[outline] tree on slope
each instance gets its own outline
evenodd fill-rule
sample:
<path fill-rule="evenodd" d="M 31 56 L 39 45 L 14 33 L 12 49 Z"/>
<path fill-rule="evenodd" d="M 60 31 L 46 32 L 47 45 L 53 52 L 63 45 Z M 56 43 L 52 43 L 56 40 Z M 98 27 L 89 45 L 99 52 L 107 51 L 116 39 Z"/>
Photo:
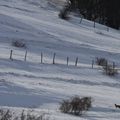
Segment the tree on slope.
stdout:
<path fill-rule="evenodd" d="M 111 0 L 66 0 L 68 1 L 67 4 L 67 8 L 66 6 L 64 10 L 64 14 L 66 14 L 66 15 L 71 11 L 75 9 L 79 9 L 80 14 L 82 14 L 86 19 L 93 20 L 97 19 L 99 23 L 105 24 L 109 26 L 114 28 L 119 29 L 120 25 L 120 9 L 119 4 L 120 6 L 120 0 L 113 0 L 115 1 Z"/>

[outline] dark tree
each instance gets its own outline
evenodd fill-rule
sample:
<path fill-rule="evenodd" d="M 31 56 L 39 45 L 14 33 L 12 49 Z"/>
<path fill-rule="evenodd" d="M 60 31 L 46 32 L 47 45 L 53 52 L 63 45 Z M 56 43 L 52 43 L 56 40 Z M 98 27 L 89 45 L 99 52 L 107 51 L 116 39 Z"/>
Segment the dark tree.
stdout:
<path fill-rule="evenodd" d="M 66 7 L 65 12 L 66 14 L 69 11 L 76 10 L 74 9 L 79 9 L 80 15 L 81 13 L 84 17 L 84 18 L 95 21 L 96 18 L 99 23 L 105 24 L 109 26 L 114 28 L 119 29 L 120 25 L 120 0 L 113 0 L 115 1 L 111 0 L 67 0 L 68 5 L 66 5 L 70 7 Z"/>

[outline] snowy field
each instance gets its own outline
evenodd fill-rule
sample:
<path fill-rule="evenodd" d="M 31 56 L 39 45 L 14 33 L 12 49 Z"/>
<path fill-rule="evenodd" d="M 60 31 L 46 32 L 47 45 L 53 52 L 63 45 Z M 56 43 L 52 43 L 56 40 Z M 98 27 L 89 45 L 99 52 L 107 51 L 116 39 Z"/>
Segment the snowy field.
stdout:
<path fill-rule="evenodd" d="M 79 24 L 79 18 L 73 16 L 69 21 L 65 21 L 58 18 L 58 11 L 61 7 L 53 0 L 47 1 L 49 0 L 0 0 L 0 68 L 0 106 L 2 107 L 14 109 L 16 111 L 24 109 L 32 109 L 38 111 L 44 111 L 50 114 L 50 119 L 55 120 L 120 120 L 120 110 L 115 108 L 114 103 L 120 104 L 120 74 L 115 77 L 111 77 L 104 75 L 102 69 L 92 69 L 91 64 L 92 60 L 98 57 L 102 57 L 107 59 L 111 62 L 115 62 L 118 67 L 120 67 L 120 31 L 109 28 L 109 32 L 107 31 L 107 27 L 102 25 L 96 24 L 96 28 L 93 28 L 93 22 L 85 20 L 82 21 L 82 24 Z M 77 95 L 81 97 L 86 96 L 91 96 L 93 99 L 93 106 L 90 111 L 81 117 L 77 117 L 60 113 L 59 109 L 59 104 L 63 99 L 67 99 L 75 95 Z M 12 46 L 12 42 L 17 40 L 24 42 L 28 48 L 18 48 Z M 53 65 L 52 62 L 53 53 L 56 53 L 56 63 L 58 64 Z M 42 51 L 44 55 L 43 63 L 45 64 L 40 64 L 40 57 Z M 9 60 L 10 50 L 13 50 L 13 61 Z M 26 49 L 28 50 L 27 62 L 24 61 L 24 56 Z M 78 68 L 74 66 L 76 57 L 79 57 Z M 66 65 L 66 59 L 68 56 L 70 60 L 69 66 Z M 58 0 L 60 4 L 64 4 L 59 0 Z"/>

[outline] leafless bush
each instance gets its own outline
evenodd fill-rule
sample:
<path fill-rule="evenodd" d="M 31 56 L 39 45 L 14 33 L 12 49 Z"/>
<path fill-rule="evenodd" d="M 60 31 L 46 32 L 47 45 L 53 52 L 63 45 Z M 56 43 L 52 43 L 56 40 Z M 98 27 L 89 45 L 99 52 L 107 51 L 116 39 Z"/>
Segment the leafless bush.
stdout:
<path fill-rule="evenodd" d="M 83 110 L 82 100 L 78 97 L 74 97 L 71 101 L 71 103 L 70 103 L 72 108 L 71 112 L 76 115 L 80 115 L 79 114 L 81 115 Z"/>
<path fill-rule="evenodd" d="M 0 120 L 11 120 L 12 118 L 12 112 L 9 110 L 5 110 L 1 109 L 0 112 Z"/>
<path fill-rule="evenodd" d="M 71 105 L 69 100 L 63 100 L 59 109 L 62 111 L 60 112 L 67 113 L 71 110 Z"/>
<path fill-rule="evenodd" d="M 113 76 L 117 75 L 118 74 L 118 70 L 113 67 L 114 66 L 109 64 L 105 66 L 103 66 L 103 69 L 106 74 L 106 75 Z"/>
<path fill-rule="evenodd" d="M 8 110 L 0 109 L 0 120 L 49 120 L 49 118 L 44 116 L 46 115 L 44 113 L 40 115 L 36 115 L 29 112 L 25 113 L 23 109 L 22 113 L 18 116 L 16 117 L 14 116 L 14 112 L 10 110 Z"/>
<path fill-rule="evenodd" d="M 91 97 L 85 97 L 81 98 L 77 96 L 76 96 L 74 97 L 70 100 L 66 100 L 65 102 L 65 100 L 61 103 L 60 108 L 61 112 L 66 113 L 68 113 L 76 115 L 82 115 L 83 114 L 83 110 L 84 112 L 89 110 L 91 108 L 92 104 L 92 102 Z"/>
<path fill-rule="evenodd" d="M 22 119 L 20 120 L 49 120 L 49 118 L 44 116 L 46 115 L 44 113 L 40 115 L 35 115 L 30 112 L 27 112 L 25 115 L 24 110 L 21 114 L 20 118 Z"/>
<path fill-rule="evenodd" d="M 116 69 L 114 63 L 113 65 L 108 63 L 108 59 L 107 61 L 105 58 L 96 58 L 96 64 L 102 66 L 104 73 L 106 73 L 106 75 L 113 76 L 117 75 L 118 74 L 118 70 Z"/>
<path fill-rule="evenodd" d="M 96 60 L 96 64 L 102 66 L 106 66 L 106 65 L 108 61 L 104 58 L 98 58 L 97 56 Z"/>
<path fill-rule="evenodd" d="M 26 48 L 26 44 L 24 42 L 20 41 L 15 40 L 17 41 L 12 41 L 12 46 L 22 48 Z"/>
<path fill-rule="evenodd" d="M 20 116 L 20 118 L 21 120 L 25 120 L 26 119 L 26 115 L 24 114 L 24 110 L 23 110 Z"/>

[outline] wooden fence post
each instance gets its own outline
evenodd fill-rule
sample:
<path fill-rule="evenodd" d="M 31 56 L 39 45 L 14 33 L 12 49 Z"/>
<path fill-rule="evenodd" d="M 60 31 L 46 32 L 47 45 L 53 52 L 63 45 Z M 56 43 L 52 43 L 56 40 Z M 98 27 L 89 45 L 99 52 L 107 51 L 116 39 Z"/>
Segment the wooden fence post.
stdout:
<path fill-rule="evenodd" d="M 54 53 L 53 58 L 53 64 L 55 64 L 55 61 L 56 53 Z"/>
<path fill-rule="evenodd" d="M 92 70 L 94 66 L 94 60 L 92 60 Z"/>
<path fill-rule="evenodd" d="M 10 53 L 10 60 L 13 60 L 12 56 L 13 52 L 13 50 L 11 50 Z"/>
<path fill-rule="evenodd" d="M 26 49 L 24 61 L 28 60 L 27 59 L 27 51 Z"/>
<path fill-rule="evenodd" d="M 77 56 L 75 63 L 76 68 L 77 67 L 78 59 L 78 58 Z"/>
<path fill-rule="evenodd" d="M 43 62 L 43 53 L 41 51 L 41 65 Z"/>
<path fill-rule="evenodd" d="M 106 76 L 108 73 L 108 62 L 106 60 L 106 67 L 105 65 L 106 71 Z"/>
<path fill-rule="evenodd" d="M 69 57 L 67 57 L 67 67 L 69 64 Z"/>
<path fill-rule="evenodd" d="M 115 69 L 115 62 L 113 62 L 113 72 Z"/>

